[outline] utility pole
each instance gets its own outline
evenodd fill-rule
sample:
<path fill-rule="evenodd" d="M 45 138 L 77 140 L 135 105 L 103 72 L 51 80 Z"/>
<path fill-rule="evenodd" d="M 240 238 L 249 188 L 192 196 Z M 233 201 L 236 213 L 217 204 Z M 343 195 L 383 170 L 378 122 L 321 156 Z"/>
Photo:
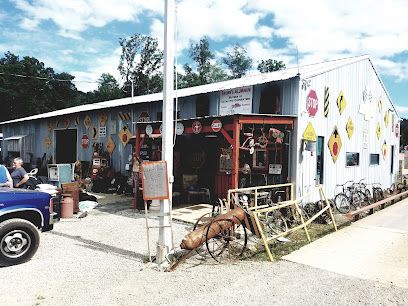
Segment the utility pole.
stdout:
<path fill-rule="evenodd" d="M 160 200 L 160 209 L 161 215 L 159 218 L 159 238 L 157 244 L 156 264 L 161 264 L 165 259 L 170 250 L 172 242 L 172 236 L 169 217 L 171 207 L 170 202 L 172 198 L 172 184 L 174 180 L 173 173 L 173 138 L 174 134 L 173 125 L 174 116 L 173 111 L 174 107 L 173 96 L 174 85 L 173 81 L 174 77 L 174 33 L 175 9 L 174 0 L 165 0 L 164 23 L 164 70 L 163 93 L 163 124 L 162 147 L 162 159 L 167 162 L 168 175 L 169 179 L 168 185 L 169 189 L 169 200 Z"/>

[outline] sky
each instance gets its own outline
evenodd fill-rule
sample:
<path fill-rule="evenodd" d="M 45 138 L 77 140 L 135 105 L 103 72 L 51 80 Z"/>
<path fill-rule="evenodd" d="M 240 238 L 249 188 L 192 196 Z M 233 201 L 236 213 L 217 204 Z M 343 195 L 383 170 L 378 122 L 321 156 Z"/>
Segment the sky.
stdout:
<path fill-rule="evenodd" d="M 234 44 L 243 45 L 256 65 L 259 60 L 271 58 L 282 61 L 289 67 L 314 63 L 358 55 L 369 55 L 401 117 L 408 118 L 408 0 L 330 0 L 287 1 L 269 0 L 176 0 L 176 60 L 181 65 L 188 61 L 188 50 L 191 43 L 196 43 L 204 36 L 208 37 L 211 49 L 219 60 Z M 110 73 L 121 83 L 118 67 L 121 51 L 118 38 L 125 38 L 137 33 L 149 35 L 157 38 L 162 48 L 164 28 L 163 22 L 164 0 L 0 0 L 0 56 L 9 51 L 18 56 L 32 56 L 44 62 L 45 66 L 54 68 L 55 72 L 67 72 L 75 76 L 75 80 L 92 82 L 76 82 L 77 89 L 84 91 L 94 90 L 97 86 L 94 82 L 104 73 Z"/>

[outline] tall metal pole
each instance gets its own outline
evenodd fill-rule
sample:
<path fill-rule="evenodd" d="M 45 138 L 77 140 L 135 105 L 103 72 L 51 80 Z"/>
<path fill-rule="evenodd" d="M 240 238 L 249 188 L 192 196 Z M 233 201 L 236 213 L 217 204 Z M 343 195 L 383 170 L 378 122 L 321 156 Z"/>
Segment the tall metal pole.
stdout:
<path fill-rule="evenodd" d="M 166 160 L 169 180 L 169 193 L 170 201 L 172 198 L 173 168 L 173 136 L 174 132 L 173 127 L 173 122 L 174 116 L 173 111 L 174 107 L 173 103 L 174 77 L 174 32 L 175 10 L 174 0 L 165 0 L 164 27 L 164 70 L 163 93 L 163 124 L 162 147 L 162 160 Z M 167 214 L 167 216 L 161 216 L 160 219 L 159 237 L 157 245 L 156 263 L 160 264 L 164 261 L 171 247 L 171 243 L 172 235 L 170 225 L 169 214 L 171 209 L 169 200 L 162 200 L 161 202 L 160 211 L 162 215 Z"/>

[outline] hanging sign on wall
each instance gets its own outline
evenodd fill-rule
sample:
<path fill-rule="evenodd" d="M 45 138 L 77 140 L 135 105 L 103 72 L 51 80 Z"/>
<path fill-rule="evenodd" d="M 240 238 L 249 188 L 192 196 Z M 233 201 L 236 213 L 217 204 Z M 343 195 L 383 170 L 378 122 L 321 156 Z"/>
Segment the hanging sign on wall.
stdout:
<path fill-rule="evenodd" d="M 337 104 L 339 111 L 340 115 L 342 114 L 345 108 L 347 103 L 346 102 L 346 101 L 343 91 L 340 91 L 340 92 L 337 99 Z"/>
<path fill-rule="evenodd" d="M 99 118 L 100 126 L 105 126 L 106 123 L 108 118 L 107 119 L 107 115 L 105 113 L 101 113 L 100 115 L 99 113 Z"/>
<path fill-rule="evenodd" d="M 306 107 L 310 117 L 314 117 L 316 114 L 318 110 L 318 98 L 316 93 L 314 90 L 310 90 L 306 100 Z"/>
<path fill-rule="evenodd" d="M 379 140 L 381 136 L 381 127 L 379 122 L 378 121 L 376 129 L 377 139 Z"/>
<path fill-rule="evenodd" d="M 220 131 L 222 127 L 222 122 L 218 119 L 216 119 L 212 121 L 211 126 L 211 127 L 214 132 L 218 132 Z"/>
<path fill-rule="evenodd" d="M 106 126 L 100 126 L 99 129 L 99 137 L 106 137 Z"/>
<path fill-rule="evenodd" d="M 120 131 L 118 135 L 120 140 L 124 146 L 128 143 L 131 137 L 131 134 L 127 126 L 124 126 Z"/>
<path fill-rule="evenodd" d="M 386 141 L 384 139 L 384 142 L 382 148 L 382 149 L 383 158 L 385 161 L 387 153 L 388 149 Z"/>
<path fill-rule="evenodd" d="M 106 148 L 106 151 L 110 154 L 108 155 L 112 155 L 112 154 L 116 146 L 114 142 L 110 136 L 105 146 Z"/>
<path fill-rule="evenodd" d="M 198 134 L 201 133 L 202 129 L 202 125 L 200 121 L 196 120 L 198 121 L 194 121 L 192 124 L 192 130 L 194 134 Z"/>
<path fill-rule="evenodd" d="M 138 121 L 141 122 L 150 122 L 151 120 L 150 121 L 150 116 L 148 112 L 146 111 L 142 111 L 139 116 Z"/>
<path fill-rule="evenodd" d="M 384 118 L 384 122 L 386 127 L 388 128 L 389 122 L 389 113 L 388 109 L 385 113 Z"/>
<path fill-rule="evenodd" d="M 87 135 L 85 133 L 81 138 L 81 145 L 83 149 L 87 149 L 89 146 L 89 139 Z"/>
<path fill-rule="evenodd" d="M 97 129 L 98 128 L 94 127 L 92 129 L 92 140 L 95 140 L 96 139 L 98 135 L 97 133 Z"/>
<path fill-rule="evenodd" d="M 80 117 L 78 116 L 76 116 L 74 121 L 74 125 L 77 126 L 80 124 Z"/>
<path fill-rule="evenodd" d="M 51 144 L 51 139 L 48 137 L 47 136 L 44 140 L 44 143 L 46 147 L 49 147 Z"/>
<path fill-rule="evenodd" d="M 183 123 L 179 122 L 177 122 L 176 127 L 176 135 L 182 135 L 184 131 L 184 127 Z"/>
<path fill-rule="evenodd" d="M 317 138 L 315 130 L 311 122 L 309 122 L 302 136 L 303 139 L 307 141 L 310 141 L 315 142 Z"/>
<path fill-rule="evenodd" d="M 333 131 L 329 139 L 328 144 L 329 150 L 330 152 L 334 163 L 336 163 L 336 161 L 339 155 L 340 149 L 341 151 L 342 144 L 341 140 L 340 135 L 336 126 L 335 126 Z"/>
<path fill-rule="evenodd" d="M 346 129 L 349 139 L 351 139 L 352 134 L 353 136 L 354 131 L 354 127 L 353 122 L 351 118 L 351 116 L 348 120 L 348 121 L 346 125 Z"/>
<path fill-rule="evenodd" d="M 63 121 L 64 127 L 67 129 L 70 125 L 70 119 L 69 118 L 65 118 Z"/>
<path fill-rule="evenodd" d="M 233 89 L 223 90 L 220 93 L 219 115 L 244 114 L 248 114 L 252 113 L 252 108 L 253 90 L 252 86 L 242 87 Z"/>
<path fill-rule="evenodd" d="M 328 117 L 329 109 L 329 87 L 326 86 L 324 90 L 324 117 Z"/>
<path fill-rule="evenodd" d="M 90 127 L 92 122 L 90 117 L 88 116 L 90 115 L 86 115 L 84 119 L 84 127 L 85 125 L 86 129 L 90 129 L 88 128 Z"/>

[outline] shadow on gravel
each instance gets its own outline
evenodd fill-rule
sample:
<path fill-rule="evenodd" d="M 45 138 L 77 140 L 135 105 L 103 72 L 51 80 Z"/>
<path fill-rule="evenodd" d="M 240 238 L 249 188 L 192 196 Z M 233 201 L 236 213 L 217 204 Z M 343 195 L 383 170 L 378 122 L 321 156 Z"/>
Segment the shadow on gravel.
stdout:
<path fill-rule="evenodd" d="M 75 236 L 53 231 L 49 233 L 55 235 L 71 239 L 80 242 L 84 244 L 83 246 L 90 249 L 100 251 L 106 253 L 112 254 L 135 259 L 139 259 L 143 262 L 148 262 L 148 256 L 142 254 L 127 250 L 119 248 L 113 246 L 87 239 L 85 239 L 79 236 Z"/>

